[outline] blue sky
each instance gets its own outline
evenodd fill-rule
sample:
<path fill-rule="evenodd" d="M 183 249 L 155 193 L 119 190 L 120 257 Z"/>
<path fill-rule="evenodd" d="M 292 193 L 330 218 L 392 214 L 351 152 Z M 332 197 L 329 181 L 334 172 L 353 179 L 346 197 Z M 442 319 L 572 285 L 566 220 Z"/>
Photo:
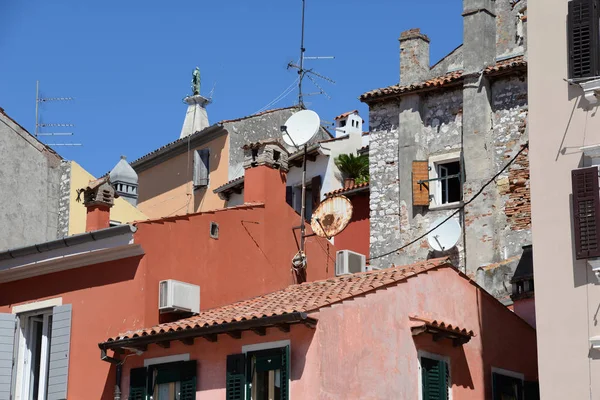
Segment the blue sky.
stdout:
<path fill-rule="evenodd" d="M 63 157 L 75 160 L 97 176 L 109 171 L 123 153 L 131 161 L 179 137 L 186 108 L 181 99 L 190 93 L 190 81 L 193 68 L 198 65 L 202 72 L 202 93 L 207 95 L 214 86 L 213 102 L 208 109 L 210 123 L 248 115 L 262 108 L 283 92 L 297 77 L 296 71 L 286 69 L 286 64 L 299 58 L 301 0 L 137 1 L 28 0 L 24 1 L 0 0 L 0 107 L 32 133 L 34 129 L 36 80 L 40 81 L 41 94 L 50 97 L 68 96 L 76 98 L 73 102 L 44 104 L 41 111 L 42 123 L 75 123 L 73 138 L 58 138 L 62 142 L 82 143 L 83 147 L 55 147 Z M 356 108 L 367 121 L 368 108 L 356 99 L 360 94 L 371 89 L 397 83 L 399 66 L 398 36 L 402 30 L 418 27 L 431 38 L 431 59 L 433 63 L 460 44 L 462 39 L 461 0 L 408 0 L 307 0 L 305 45 L 308 56 L 335 56 L 335 60 L 307 61 L 307 66 L 335 80 L 336 84 L 319 82 L 332 98 L 318 96 L 306 98 L 308 107 L 318 112 L 323 120 L 332 121 L 335 115 Z M 292 105 L 298 98 L 295 90 L 272 108 Z M 311 83 L 305 80 L 306 92 L 316 91 Z"/>

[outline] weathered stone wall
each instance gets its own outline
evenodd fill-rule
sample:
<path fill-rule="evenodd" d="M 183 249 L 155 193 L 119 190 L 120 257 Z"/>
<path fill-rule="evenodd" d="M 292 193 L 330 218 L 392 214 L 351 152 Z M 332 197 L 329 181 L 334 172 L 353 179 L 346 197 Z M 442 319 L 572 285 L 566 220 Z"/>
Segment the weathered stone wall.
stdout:
<path fill-rule="evenodd" d="M 407 122 L 402 117 L 405 108 L 400 101 L 372 105 L 370 111 L 371 136 L 370 140 L 371 208 L 371 265 L 386 267 L 392 264 L 408 264 L 416 260 L 447 255 L 462 269 L 466 268 L 468 257 L 486 261 L 465 271 L 477 279 L 489 291 L 499 298 L 508 298 L 510 291 L 510 281 L 524 245 L 531 242 L 528 158 L 525 152 L 474 201 L 466 213 L 460 210 L 455 217 L 473 239 L 487 245 L 470 250 L 471 254 L 465 254 L 464 235 L 456 247 L 445 254 L 431 251 L 425 237 L 400 252 L 393 251 L 424 234 L 437 219 L 448 216 L 457 210 L 458 206 L 448 209 L 434 209 L 412 206 L 412 181 L 402 168 L 407 168 L 413 160 L 426 160 L 431 157 L 461 150 L 463 131 L 463 92 L 461 88 L 432 91 L 419 95 L 419 114 L 422 126 L 405 129 L 404 123 L 415 124 L 415 118 Z M 527 140 L 526 124 L 527 114 L 527 86 L 525 76 L 504 76 L 490 83 L 491 131 L 486 134 L 486 144 L 492 148 L 493 159 L 485 161 L 478 167 L 485 170 L 485 176 L 490 178 L 510 160 Z M 480 231 L 475 221 L 490 217 L 493 222 L 492 233 Z M 398 155 L 407 147 L 416 147 L 411 160 L 403 160 Z M 468 201 L 473 195 L 472 188 L 465 184 L 463 198 Z M 378 257 L 389 252 L 385 257 Z"/>
<path fill-rule="evenodd" d="M 59 187 L 58 221 L 58 236 L 63 237 L 68 236 L 69 229 L 70 211 L 69 213 L 70 207 L 71 171 L 71 161 L 63 161 L 61 164 L 60 180 Z"/>
<path fill-rule="evenodd" d="M 242 147 L 247 144 L 270 138 L 277 139 L 282 138 L 281 126 L 284 125 L 289 117 L 300 110 L 299 108 L 288 108 L 275 111 L 269 111 L 258 115 L 225 122 L 223 124 L 225 128 L 229 133 L 230 142 L 229 157 L 229 166 L 228 179 L 231 180 L 243 176 L 244 172 L 243 166 L 244 154 Z M 310 143 L 330 138 L 323 128 Z M 287 149 L 291 153 L 297 150 L 291 147 Z"/>
<path fill-rule="evenodd" d="M 59 237 L 58 228 L 59 210 L 58 210 L 61 169 L 61 157 L 41 143 L 18 124 L 0 110 L 0 158 L 3 164 L 0 170 L 0 202 L 2 209 L 0 216 L 0 251 L 12 248 L 44 242 Z"/>
<path fill-rule="evenodd" d="M 495 2 L 495 9 L 497 30 L 496 41 L 496 55 L 500 58 L 524 52 L 526 48 L 526 20 L 520 17 L 526 16 L 527 4 L 527 0 L 508 1 L 510 0 L 499 0 Z"/>

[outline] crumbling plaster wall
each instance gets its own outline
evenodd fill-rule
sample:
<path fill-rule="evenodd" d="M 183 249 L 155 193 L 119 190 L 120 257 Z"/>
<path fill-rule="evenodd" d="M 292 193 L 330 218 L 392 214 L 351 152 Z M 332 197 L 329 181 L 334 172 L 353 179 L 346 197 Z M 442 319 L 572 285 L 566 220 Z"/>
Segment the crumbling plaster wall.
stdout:
<path fill-rule="evenodd" d="M 447 90 L 436 90 L 418 95 L 418 117 L 404 118 L 405 107 L 402 103 L 405 99 L 373 104 L 370 109 L 370 125 L 371 129 L 370 154 L 371 191 L 370 198 L 371 218 L 370 255 L 372 265 L 386 267 L 395 264 L 407 264 L 419 259 L 449 255 L 462 270 L 466 264 L 462 237 L 457 247 L 447 254 L 436 253 L 430 250 L 425 237 L 400 252 L 393 251 L 424 234 L 436 219 L 450 215 L 457 208 L 438 210 L 412 206 L 412 183 L 410 169 L 413 160 L 426 160 L 430 157 L 460 150 L 463 121 L 462 86 Z M 462 223 L 463 217 L 467 235 L 482 235 L 480 240 L 493 241 L 490 253 L 477 256 L 487 261 L 482 268 L 473 268 L 466 272 L 480 281 L 486 289 L 499 298 L 507 298 L 510 292 L 510 281 L 524 245 L 531 242 L 529 191 L 529 173 L 526 152 L 488 188 L 492 195 L 479 197 L 464 216 L 462 210 L 456 217 Z M 491 120 L 492 130 L 488 132 L 486 141 L 493 150 L 494 157 L 483 165 L 490 178 L 510 160 L 527 140 L 526 124 L 527 114 L 527 86 L 525 76 L 499 77 L 491 83 Z M 494 237 L 488 237 L 469 225 L 483 214 L 494 216 Z M 405 148 L 415 148 L 414 153 L 403 154 Z M 464 193 L 463 198 L 468 200 L 474 193 Z M 410 125 L 409 129 L 402 125 L 405 121 Z M 389 256 L 377 257 L 391 251 Z"/>
<path fill-rule="evenodd" d="M 244 170 L 243 166 L 244 154 L 241 146 L 269 138 L 278 139 L 282 138 L 281 126 L 284 125 L 289 117 L 300 110 L 295 108 L 288 108 L 262 114 L 238 120 L 231 121 L 222 123 L 228 132 L 230 137 L 229 164 L 228 180 L 235 179 L 244 175 Z M 317 141 L 330 138 L 326 131 L 321 128 L 319 132 L 309 143 L 313 143 Z M 297 150 L 290 146 L 287 150 L 291 153 Z"/>
<path fill-rule="evenodd" d="M 527 34 L 526 30 L 527 0 L 500 0 L 495 2 L 495 9 L 497 30 L 496 39 L 496 53 L 498 58 L 508 57 L 526 52 Z"/>

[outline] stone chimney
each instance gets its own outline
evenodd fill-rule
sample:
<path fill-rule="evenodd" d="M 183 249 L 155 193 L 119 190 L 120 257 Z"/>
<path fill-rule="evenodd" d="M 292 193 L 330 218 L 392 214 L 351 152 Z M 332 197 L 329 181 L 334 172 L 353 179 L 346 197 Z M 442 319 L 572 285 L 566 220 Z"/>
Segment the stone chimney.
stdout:
<path fill-rule="evenodd" d="M 463 67 L 465 74 L 480 72 L 484 67 L 495 64 L 496 48 L 496 27 L 495 0 L 463 0 Z"/>
<path fill-rule="evenodd" d="M 189 96 L 184 99 L 188 106 L 182 129 L 180 134 L 180 138 L 186 137 L 196 132 L 201 131 L 209 126 L 209 122 L 207 114 L 206 106 L 211 103 L 211 100 L 199 95 L 192 95 L 194 96 Z"/>
<path fill-rule="evenodd" d="M 288 169 L 288 158 L 289 154 L 283 145 L 274 139 L 268 139 L 259 142 L 248 144 L 242 147 L 244 151 L 244 159 L 243 166 L 245 170 L 244 187 L 244 203 L 250 203 L 255 202 L 266 203 L 273 201 L 278 201 L 285 202 L 286 180 Z"/>
<path fill-rule="evenodd" d="M 430 70 L 430 39 L 425 35 L 421 33 L 419 28 L 414 28 L 401 33 L 399 40 L 400 44 L 400 85 L 410 85 L 424 80 L 427 76 Z"/>
<path fill-rule="evenodd" d="M 110 208 L 114 205 L 115 191 L 110 182 L 110 178 L 107 176 L 94 181 L 90 181 L 87 187 L 83 191 L 84 200 L 83 204 L 87 208 L 86 225 L 86 232 L 93 231 L 110 227 Z"/>

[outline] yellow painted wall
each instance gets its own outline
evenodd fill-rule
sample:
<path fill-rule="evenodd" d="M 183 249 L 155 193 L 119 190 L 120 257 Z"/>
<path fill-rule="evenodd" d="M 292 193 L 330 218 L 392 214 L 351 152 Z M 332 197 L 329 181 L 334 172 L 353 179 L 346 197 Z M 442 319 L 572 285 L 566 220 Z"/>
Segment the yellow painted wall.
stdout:
<path fill-rule="evenodd" d="M 77 196 L 76 189 L 85 188 L 90 181 L 96 178 L 75 162 L 71 160 L 71 178 L 69 212 L 69 235 L 85 232 L 86 220 L 86 209 L 82 202 L 76 202 Z M 113 206 L 110 211 L 110 220 L 122 223 L 132 222 L 138 220 L 144 220 L 149 218 L 146 215 L 122 198 L 116 198 Z"/>
<path fill-rule="evenodd" d="M 204 145 L 190 149 L 190 151 L 172 158 L 160 164 L 138 173 L 138 207 L 148 218 L 158 218 L 175 215 L 179 215 L 221 208 L 225 207 L 225 201 L 220 199 L 217 194 L 213 193 L 214 189 L 228 182 L 229 136 L 225 134 Z M 207 147 L 210 151 L 209 169 L 210 167 L 209 186 L 205 188 L 194 190 L 193 185 L 193 151 Z"/>

